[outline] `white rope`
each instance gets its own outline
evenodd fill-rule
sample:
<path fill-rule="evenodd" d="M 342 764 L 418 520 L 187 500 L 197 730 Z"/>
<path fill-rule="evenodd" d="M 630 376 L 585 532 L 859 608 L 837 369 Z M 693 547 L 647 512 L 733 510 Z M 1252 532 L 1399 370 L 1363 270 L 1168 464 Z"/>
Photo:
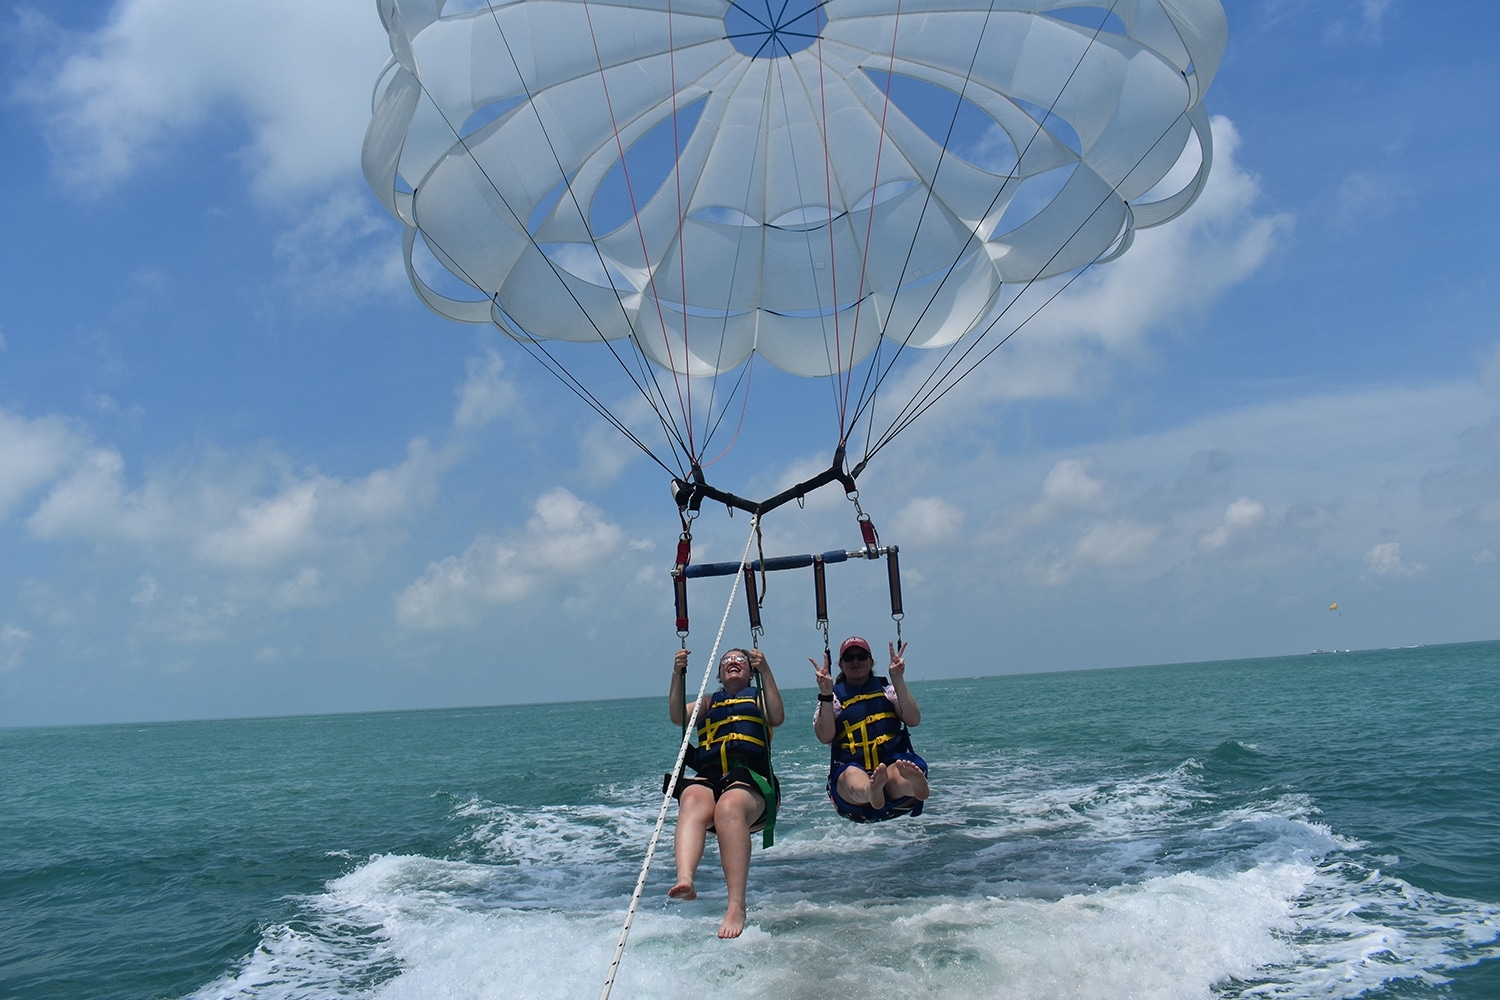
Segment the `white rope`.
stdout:
<path fill-rule="evenodd" d="M 668 810 L 680 776 L 710 675 L 717 661 L 718 653 L 736 597 L 741 573 L 736 573 L 724 614 L 694 702 L 672 772 L 672 779 L 664 795 L 655 826 L 631 900 L 618 943 L 599 1000 L 608 1000 L 626 945 L 634 916 L 645 885 Z M 751 515 L 750 531 L 740 562 L 743 567 L 755 538 L 758 525 L 758 515 Z"/>

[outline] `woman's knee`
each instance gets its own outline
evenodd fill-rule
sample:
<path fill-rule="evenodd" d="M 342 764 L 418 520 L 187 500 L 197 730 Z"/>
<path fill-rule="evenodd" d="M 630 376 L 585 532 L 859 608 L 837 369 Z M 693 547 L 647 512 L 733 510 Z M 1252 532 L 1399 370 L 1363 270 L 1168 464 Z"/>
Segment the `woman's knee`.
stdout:
<path fill-rule="evenodd" d="M 711 789 L 703 786 L 691 786 L 683 790 L 679 800 L 679 817 L 693 817 L 706 820 L 712 817 L 716 810 L 716 803 Z"/>
<path fill-rule="evenodd" d="M 715 806 L 714 817 L 716 828 L 724 823 L 740 822 L 747 825 L 760 814 L 764 807 L 762 798 L 759 793 L 743 787 L 734 787 L 726 791 L 719 799 Z"/>
<path fill-rule="evenodd" d="M 868 801 L 870 780 L 868 773 L 857 767 L 850 767 L 843 770 L 839 775 L 837 782 L 840 795 L 848 801 Z"/>

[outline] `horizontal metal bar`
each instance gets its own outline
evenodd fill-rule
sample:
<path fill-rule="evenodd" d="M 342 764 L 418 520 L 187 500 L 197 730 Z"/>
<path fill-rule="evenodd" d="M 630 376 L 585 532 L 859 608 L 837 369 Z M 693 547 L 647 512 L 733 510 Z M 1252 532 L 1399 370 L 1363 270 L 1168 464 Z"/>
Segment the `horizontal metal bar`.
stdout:
<path fill-rule="evenodd" d="M 803 568 L 811 566 L 815 557 L 812 553 L 766 558 L 762 566 L 762 560 L 756 560 L 748 565 L 756 572 Z M 685 568 L 682 575 L 690 578 L 732 575 L 741 572 L 745 565 L 735 562 L 691 564 Z M 888 551 L 887 547 L 882 547 L 871 553 L 869 549 L 843 550 L 834 550 L 821 553 L 823 563 L 836 563 L 858 558 L 878 558 Z"/>

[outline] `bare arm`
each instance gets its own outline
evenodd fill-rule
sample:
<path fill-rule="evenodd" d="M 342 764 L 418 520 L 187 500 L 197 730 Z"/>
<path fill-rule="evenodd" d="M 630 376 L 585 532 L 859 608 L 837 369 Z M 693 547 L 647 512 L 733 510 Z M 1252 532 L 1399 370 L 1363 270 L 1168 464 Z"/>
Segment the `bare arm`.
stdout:
<path fill-rule="evenodd" d="M 814 719 L 814 732 L 821 743 L 830 744 L 836 736 L 836 721 L 832 702 L 820 699 L 816 707 Z M 829 664 L 825 658 L 809 658 L 809 662 L 814 666 L 816 680 L 820 695 L 832 696 L 834 685 Z"/>
<path fill-rule="evenodd" d="M 785 717 L 784 704 L 774 677 L 763 652 L 758 649 L 752 649 L 749 653 L 751 668 L 759 674 L 765 703 L 766 723 L 773 728 L 783 724 Z"/>
<path fill-rule="evenodd" d="M 669 718 L 672 723 L 679 726 L 684 725 L 686 716 L 685 697 L 685 677 L 690 651 L 681 648 L 675 655 L 672 676 L 669 687 Z"/>
<path fill-rule="evenodd" d="M 897 713 L 903 723 L 910 727 L 916 727 L 921 721 L 921 711 L 904 678 L 905 666 L 904 653 L 909 643 L 903 642 L 899 650 L 892 641 L 890 647 L 889 679 L 897 695 Z"/>

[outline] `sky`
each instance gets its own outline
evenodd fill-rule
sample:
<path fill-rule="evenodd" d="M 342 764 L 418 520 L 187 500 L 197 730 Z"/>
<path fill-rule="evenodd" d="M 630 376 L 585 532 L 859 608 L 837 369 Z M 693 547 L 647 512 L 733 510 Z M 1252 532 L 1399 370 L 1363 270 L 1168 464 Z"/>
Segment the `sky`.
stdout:
<path fill-rule="evenodd" d="M 664 694 L 676 637 L 669 572 L 681 526 L 664 476 L 496 330 L 444 321 L 420 305 L 403 272 L 399 229 L 365 185 L 358 161 L 374 83 L 390 51 L 371 0 L 130 0 L 6 3 L 0 9 L 0 201 L 10 228 L 0 261 L 0 725 L 47 725 L 427 708 Z M 1500 119 L 1481 97 L 1500 93 L 1500 8 L 1487 0 L 1228 0 L 1230 46 L 1208 97 L 1217 154 L 1208 190 L 1185 216 L 1142 235 L 1125 258 L 1092 270 L 875 461 L 860 480 L 859 504 L 900 553 L 910 680 L 1182 662 L 1500 638 L 1500 258 L 1492 233 L 1500 211 Z M 797 389 L 770 378 L 749 419 L 770 428 L 723 467 L 734 492 L 767 495 L 828 464 L 830 441 L 786 425 Z M 809 687 L 821 644 L 807 572 L 769 576 L 760 642 L 784 688 Z M 859 547 L 853 506 L 836 490 L 766 516 L 762 544 L 767 555 Z M 880 649 L 895 636 L 882 565 L 855 560 L 828 568 L 833 638 L 861 633 Z M 694 581 L 690 594 L 695 674 L 716 642 L 746 643 L 745 615 L 723 580 Z M 739 559 L 750 521 L 709 503 L 693 526 L 695 561 Z"/>

